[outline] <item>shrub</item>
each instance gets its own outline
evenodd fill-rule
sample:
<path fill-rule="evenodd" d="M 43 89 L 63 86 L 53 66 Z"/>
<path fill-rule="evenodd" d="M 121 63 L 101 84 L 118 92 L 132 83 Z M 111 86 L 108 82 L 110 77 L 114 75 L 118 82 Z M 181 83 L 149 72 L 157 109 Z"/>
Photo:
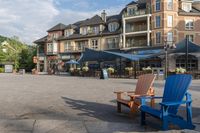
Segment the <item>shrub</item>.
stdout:
<path fill-rule="evenodd" d="M 111 74 L 115 72 L 114 68 L 110 67 L 107 69 L 108 73 L 112 73 Z"/>
<path fill-rule="evenodd" d="M 133 67 L 126 67 L 125 70 L 126 71 L 128 72 L 133 71 Z"/>
<path fill-rule="evenodd" d="M 82 67 L 82 69 L 83 72 L 88 72 L 89 70 L 90 69 L 86 66 Z"/>
<path fill-rule="evenodd" d="M 186 69 L 179 67 L 180 68 L 176 68 L 175 71 L 177 73 L 182 73 L 180 74 L 186 73 Z"/>
<path fill-rule="evenodd" d="M 4 73 L 5 71 L 5 69 L 4 68 L 0 68 L 0 73 Z"/>

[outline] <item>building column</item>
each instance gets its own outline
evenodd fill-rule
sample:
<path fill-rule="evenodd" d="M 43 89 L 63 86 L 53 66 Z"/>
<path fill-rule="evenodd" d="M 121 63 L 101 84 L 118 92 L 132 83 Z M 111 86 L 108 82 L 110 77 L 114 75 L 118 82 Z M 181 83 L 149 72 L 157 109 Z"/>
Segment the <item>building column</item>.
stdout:
<path fill-rule="evenodd" d="M 44 72 L 47 72 L 47 57 L 44 57 Z"/>
<path fill-rule="evenodd" d="M 123 48 L 127 47 L 126 46 L 126 34 L 125 36 L 126 32 L 126 22 L 124 18 L 123 19 Z"/>
<path fill-rule="evenodd" d="M 150 16 L 147 16 L 147 46 L 150 46 Z"/>
<path fill-rule="evenodd" d="M 37 46 L 37 71 L 40 72 L 40 66 L 39 53 L 39 46 Z"/>

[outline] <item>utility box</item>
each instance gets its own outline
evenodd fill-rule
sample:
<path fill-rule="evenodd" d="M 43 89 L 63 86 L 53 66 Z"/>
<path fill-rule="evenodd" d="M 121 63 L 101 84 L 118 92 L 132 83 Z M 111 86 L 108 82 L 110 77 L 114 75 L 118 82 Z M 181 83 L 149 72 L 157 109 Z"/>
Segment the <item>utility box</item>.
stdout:
<path fill-rule="evenodd" d="M 4 66 L 5 70 L 5 73 L 12 73 L 13 71 L 13 65 L 6 65 Z"/>
<path fill-rule="evenodd" d="M 101 79 L 108 79 L 108 73 L 106 69 L 102 69 L 101 72 L 100 80 Z"/>

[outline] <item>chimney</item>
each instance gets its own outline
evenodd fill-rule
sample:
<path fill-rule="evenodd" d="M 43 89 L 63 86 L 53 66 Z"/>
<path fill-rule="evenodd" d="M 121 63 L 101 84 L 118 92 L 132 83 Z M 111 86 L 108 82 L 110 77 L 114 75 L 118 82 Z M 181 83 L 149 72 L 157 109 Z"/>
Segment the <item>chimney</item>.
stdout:
<path fill-rule="evenodd" d="M 104 22 L 106 22 L 106 19 L 107 15 L 104 9 L 102 13 L 101 12 L 101 17 Z"/>

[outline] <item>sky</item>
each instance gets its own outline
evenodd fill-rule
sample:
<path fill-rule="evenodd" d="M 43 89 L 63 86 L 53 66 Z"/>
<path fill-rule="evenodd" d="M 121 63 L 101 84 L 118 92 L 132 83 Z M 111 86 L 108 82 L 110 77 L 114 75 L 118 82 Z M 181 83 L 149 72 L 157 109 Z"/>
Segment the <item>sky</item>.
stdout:
<path fill-rule="evenodd" d="M 92 17 L 92 16 L 97 14 L 100 15 L 103 10 L 107 10 L 106 11 L 108 15 L 118 14 L 125 6 L 127 4 L 133 0 L 0 0 L 0 35 L 9 37 L 18 36 L 22 42 L 30 44 L 34 41 L 46 35 L 47 35 L 47 30 L 59 23 L 68 24 L 74 23 L 74 22 Z"/>
<path fill-rule="evenodd" d="M 30 44 L 34 41 L 46 35 L 47 35 L 47 30 L 59 23 L 70 24 L 80 20 L 83 20 L 91 17 L 96 14 L 100 15 L 103 10 L 107 10 L 106 11 L 108 15 L 118 14 L 127 4 L 134 0 L 0 0 L 0 35 L 9 37 L 18 36 L 22 42 Z"/>

